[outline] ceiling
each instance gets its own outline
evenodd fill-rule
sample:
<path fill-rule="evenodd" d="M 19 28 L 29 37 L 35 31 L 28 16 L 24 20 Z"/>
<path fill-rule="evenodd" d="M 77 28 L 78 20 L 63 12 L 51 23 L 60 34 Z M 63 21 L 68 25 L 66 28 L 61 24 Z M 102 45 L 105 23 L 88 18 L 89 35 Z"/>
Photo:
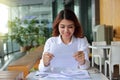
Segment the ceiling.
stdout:
<path fill-rule="evenodd" d="M 0 3 L 7 4 L 5 5 L 11 6 L 15 6 L 26 5 L 30 5 L 39 4 L 47 6 L 48 4 L 48 6 L 52 4 L 52 1 L 55 1 L 53 0 L 0 0 Z"/>

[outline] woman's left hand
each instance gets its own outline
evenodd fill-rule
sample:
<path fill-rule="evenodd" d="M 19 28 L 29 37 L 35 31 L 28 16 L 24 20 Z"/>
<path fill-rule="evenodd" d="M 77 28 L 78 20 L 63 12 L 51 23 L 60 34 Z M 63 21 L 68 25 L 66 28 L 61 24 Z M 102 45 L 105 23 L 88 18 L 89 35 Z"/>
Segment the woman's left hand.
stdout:
<path fill-rule="evenodd" d="M 76 60 L 78 61 L 80 65 L 86 64 L 85 63 L 85 56 L 83 52 L 84 51 L 80 51 L 76 52 L 73 56 L 75 59 Z"/>

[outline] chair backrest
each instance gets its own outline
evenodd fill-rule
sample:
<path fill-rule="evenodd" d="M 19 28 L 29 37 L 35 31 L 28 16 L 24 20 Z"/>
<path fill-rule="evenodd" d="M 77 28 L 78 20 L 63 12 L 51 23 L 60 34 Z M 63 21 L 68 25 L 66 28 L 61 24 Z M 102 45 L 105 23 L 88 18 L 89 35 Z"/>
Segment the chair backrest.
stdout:
<path fill-rule="evenodd" d="M 109 58 L 110 56 L 110 63 L 112 63 L 112 65 L 116 64 L 120 64 L 120 41 L 112 41 L 111 44 L 111 52 Z"/>
<path fill-rule="evenodd" d="M 103 49 L 92 49 L 92 55 L 99 55 L 103 56 Z M 92 42 L 92 46 L 98 46 L 107 45 L 106 41 L 101 41 L 95 42 L 96 41 Z M 102 53 L 102 54 L 101 55 L 101 53 Z"/>

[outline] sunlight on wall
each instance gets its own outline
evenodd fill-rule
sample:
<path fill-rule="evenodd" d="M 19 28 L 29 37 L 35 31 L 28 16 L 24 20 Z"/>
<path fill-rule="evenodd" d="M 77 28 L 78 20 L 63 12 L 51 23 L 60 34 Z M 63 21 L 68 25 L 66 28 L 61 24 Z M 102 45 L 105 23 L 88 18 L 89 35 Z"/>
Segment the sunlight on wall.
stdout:
<path fill-rule="evenodd" d="M 8 7 L 6 5 L 0 4 L 0 33 L 3 34 L 8 33 L 7 23 L 8 21 Z"/>

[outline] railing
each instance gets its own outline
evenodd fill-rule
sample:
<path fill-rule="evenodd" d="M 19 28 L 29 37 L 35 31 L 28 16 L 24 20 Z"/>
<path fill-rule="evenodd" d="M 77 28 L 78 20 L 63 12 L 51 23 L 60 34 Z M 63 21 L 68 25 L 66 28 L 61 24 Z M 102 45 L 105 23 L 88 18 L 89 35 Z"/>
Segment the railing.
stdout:
<path fill-rule="evenodd" d="M 0 57 L 4 57 L 4 56 L 9 54 L 12 53 L 13 53 L 20 50 L 20 46 L 14 41 L 12 41 L 12 40 L 7 37 L 9 36 L 0 36 Z"/>

